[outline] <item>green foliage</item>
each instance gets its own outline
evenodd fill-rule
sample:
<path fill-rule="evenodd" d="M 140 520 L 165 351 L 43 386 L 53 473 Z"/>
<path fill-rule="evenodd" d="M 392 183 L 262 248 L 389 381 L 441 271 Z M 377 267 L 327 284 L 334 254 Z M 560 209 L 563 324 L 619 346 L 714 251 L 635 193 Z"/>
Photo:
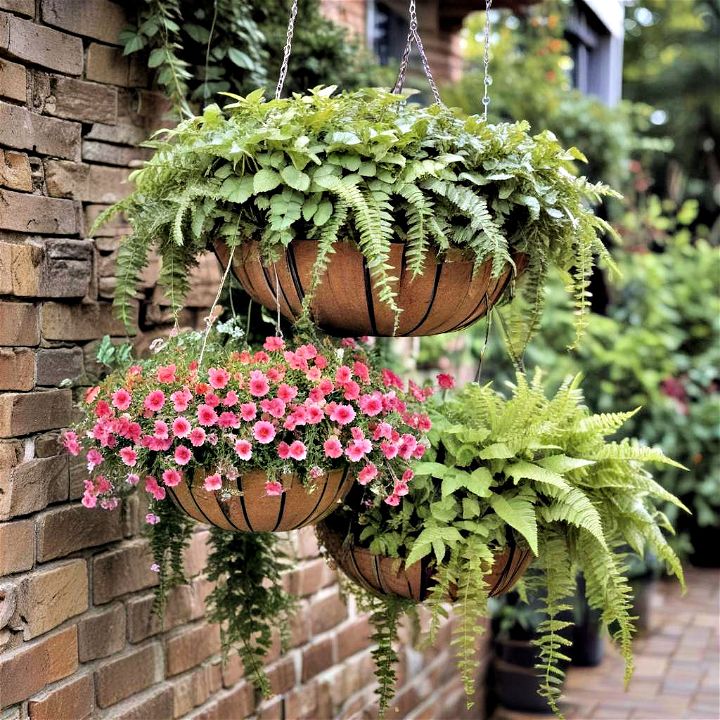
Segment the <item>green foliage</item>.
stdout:
<path fill-rule="evenodd" d="M 614 441 L 609 439 L 628 419 L 628 414 L 592 414 L 585 406 L 578 378 L 566 381 L 552 397 L 547 399 L 539 372 L 531 382 L 519 373 L 508 399 L 488 386 L 467 385 L 453 398 L 437 406 L 429 436 L 432 445 L 427 458 L 413 466 L 416 474 L 402 505 L 396 509 L 364 498 L 347 509 L 348 542 L 356 542 L 379 554 L 398 558 L 408 565 L 423 559 L 435 567 L 435 584 L 428 599 L 436 629 L 451 587 L 456 589 L 456 610 L 460 617 L 453 639 L 468 697 L 472 692 L 477 666 L 474 650 L 487 609 L 488 589 L 483 579 L 492 568 L 494 556 L 510 543 L 528 546 L 537 557 L 536 572 L 526 581 L 527 592 L 538 600 L 545 616 L 537 629 L 543 694 L 556 712 L 567 641 L 561 632 L 569 625 L 563 614 L 571 608 L 577 571 L 584 573 L 589 606 L 600 611 L 626 662 L 626 678 L 632 673 L 630 597 L 624 547 L 641 556 L 651 549 L 683 583 L 682 567 L 661 531 L 669 526 L 655 505 L 669 501 L 682 510 L 684 506 L 655 482 L 645 465 L 681 467 L 658 450 L 628 440 Z"/>
<path fill-rule="evenodd" d="M 332 86 L 284 100 L 265 101 L 260 89 L 222 109 L 214 105 L 148 144 L 157 151 L 145 167 L 132 175 L 137 189 L 98 221 L 123 210 L 129 218 L 134 232 L 119 252 L 116 303 L 120 316 L 126 318 L 139 273 L 153 247 L 164 261 L 161 279 L 175 308 L 181 305 L 189 267 L 219 237 L 236 247 L 248 238 L 259 239 L 264 259 L 272 262 L 294 238 L 319 239 L 322 252 L 314 273 L 318 282 L 334 242 L 353 241 L 365 257 L 383 303 L 396 310 L 397 269 L 389 265 L 390 244 L 397 237 L 405 242 L 413 273 L 422 271 L 430 247 L 442 255 L 453 247 L 466 253 L 478 268 L 489 259 L 496 277 L 516 253 L 529 255 L 529 267 L 517 284 L 528 310 L 517 324 L 517 344 L 522 344 L 534 328 L 540 309 L 538 290 L 552 265 L 568 273 L 567 281 L 577 305 L 579 329 L 587 302 L 587 283 L 594 253 L 604 253 L 600 237 L 610 230 L 587 206 L 614 192 L 575 175 L 574 161 L 583 157 L 575 148 L 565 151 L 549 132 L 530 137 L 524 124 L 487 125 L 478 117 L 463 118 L 443 106 L 424 108 L 386 91 L 369 89 L 336 96 Z"/>
<path fill-rule="evenodd" d="M 295 609 L 295 599 L 283 590 L 282 572 L 289 568 L 290 564 L 277 535 L 270 533 L 251 533 L 235 532 L 211 528 L 211 549 L 207 566 L 208 581 L 216 583 L 208 598 L 207 619 L 220 624 L 223 649 L 226 654 L 231 648 L 236 648 L 247 674 L 264 697 L 271 696 L 271 688 L 263 667 L 263 661 L 270 649 L 277 632 L 280 636 L 281 646 L 285 648 L 289 639 L 289 621 Z"/>
<path fill-rule="evenodd" d="M 113 342 L 109 335 L 104 335 L 96 351 L 96 358 L 97 362 L 111 369 L 116 369 L 124 367 L 131 361 L 132 353 L 132 345 L 129 343 L 124 343 L 118 344 Z"/>

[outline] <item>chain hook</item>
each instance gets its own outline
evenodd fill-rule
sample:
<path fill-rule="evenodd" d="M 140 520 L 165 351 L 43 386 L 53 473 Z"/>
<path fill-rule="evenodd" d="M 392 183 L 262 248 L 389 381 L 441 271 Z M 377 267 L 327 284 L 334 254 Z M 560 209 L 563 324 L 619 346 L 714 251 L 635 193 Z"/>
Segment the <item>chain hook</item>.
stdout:
<path fill-rule="evenodd" d="M 298 11 L 298 0 L 293 0 L 288 25 L 281 67 L 278 81 L 274 97 L 278 100 L 281 96 L 287 74 L 292 47 L 292 43 L 294 34 L 295 23 Z"/>
<path fill-rule="evenodd" d="M 490 55 L 490 36 L 491 30 L 490 17 L 490 13 L 492 5 L 492 0 L 486 0 L 486 8 L 484 38 L 483 69 L 483 78 L 484 92 L 482 100 L 483 108 L 483 120 L 487 122 L 489 103 L 490 105 L 489 88 L 492 81 L 492 77 L 489 73 Z"/>

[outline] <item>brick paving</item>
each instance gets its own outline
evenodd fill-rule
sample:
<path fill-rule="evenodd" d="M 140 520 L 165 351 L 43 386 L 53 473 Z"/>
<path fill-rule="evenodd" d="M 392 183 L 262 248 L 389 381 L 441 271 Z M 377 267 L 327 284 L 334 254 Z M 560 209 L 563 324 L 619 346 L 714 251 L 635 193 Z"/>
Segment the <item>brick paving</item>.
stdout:
<path fill-rule="evenodd" d="M 649 630 L 637 636 L 635 643 L 635 673 L 627 692 L 623 691 L 623 662 L 615 648 L 606 643 L 605 660 L 597 668 L 571 668 L 567 676 L 562 704 L 567 720 L 720 720 L 720 570 L 705 570 L 689 568 L 687 574 L 688 593 L 682 596 L 676 584 L 668 582 L 657 583 L 652 598 Z M 544 717 L 500 710 L 495 715 L 495 720 L 530 720 Z"/>

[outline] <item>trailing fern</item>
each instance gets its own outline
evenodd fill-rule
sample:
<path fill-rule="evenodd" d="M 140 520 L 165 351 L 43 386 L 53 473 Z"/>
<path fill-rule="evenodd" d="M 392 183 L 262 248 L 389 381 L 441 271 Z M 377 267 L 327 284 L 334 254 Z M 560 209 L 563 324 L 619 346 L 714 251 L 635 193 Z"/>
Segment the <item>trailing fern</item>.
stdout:
<path fill-rule="evenodd" d="M 382 301 L 398 315 L 396 296 L 400 270 L 389 264 L 391 242 L 405 242 L 408 268 L 413 275 L 422 272 L 430 257 L 465 254 L 477 269 L 488 261 L 496 278 L 522 258 L 525 271 L 505 290 L 506 299 L 516 288 L 525 306 L 508 327 L 517 346 L 525 343 L 534 330 L 542 304 L 542 287 L 551 265 L 564 271 L 578 311 L 577 328 L 581 330 L 588 303 L 588 282 L 595 255 L 609 261 L 601 240 L 611 229 L 593 214 L 591 206 L 613 191 L 578 176 L 574 161 L 584 157 L 577 149 L 564 150 L 550 132 L 529 136 L 527 123 L 492 125 L 441 106 L 424 107 L 378 88 L 336 95 L 334 86 L 285 99 L 266 101 L 262 89 L 243 97 L 231 95 L 233 101 L 223 109 L 214 104 L 148 143 L 156 152 L 143 168 L 132 175 L 136 190 L 99 219 L 101 223 L 120 210 L 128 216 L 134 232 L 120 250 L 116 307 L 126 321 L 138 278 L 152 248 L 158 251 L 167 269 L 162 277 L 175 307 L 180 305 L 185 288 L 181 280 L 199 256 L 221 238 L 235 245 L 259 239 L 264 262 L 275 261 L 293 239 L 313 239 L 322 244 L 312 283 L 321 283 L 333 244 L 351 242 L 362 251 Z M 312 292 L 303 305 L 308 317 Z"/>

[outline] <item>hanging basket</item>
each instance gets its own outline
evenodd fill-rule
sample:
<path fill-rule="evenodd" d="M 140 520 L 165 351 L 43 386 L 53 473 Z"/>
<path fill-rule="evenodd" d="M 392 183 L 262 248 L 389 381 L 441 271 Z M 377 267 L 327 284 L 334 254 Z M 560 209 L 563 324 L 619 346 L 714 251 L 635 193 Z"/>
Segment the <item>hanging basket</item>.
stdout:
<path fill-rule="evenodd" d="M 238 477 L 230 495 L 203 489 L 203 483 L 206 473 L 197 470 L 191 484 L 184 482 L 166 490 L 180 508 L 195 520 L 227 530 L 235 530 L 249 532 L 277 532 L 288 531 L 315 524 L 332 512 L 348 493 L 355 479 L 347 466 L 342 470 L 334 470 L 318 478 L 310 488 L 303 485 L 296 475 L 282 476 L 284 491 L 280 496 L 268 496 L 264 487 L 268 476 L 261 470 L 247 472 Z"/>
<path fill-rule="evenodd" d="M 406 568 L 397 559 L 373 554 L 368 549 L 360 547 L 348 547 L 343 544 L 341 535 L 323 524 L 318 526 L 317 531 L 322 542 L 337 565 L 348 577 L 370 592 L 377 595 L 392 595 L 421 602 L 427 599 L 432 584 L 433 566 L 428 557 Z M 532 551 L 513 544 L 496 554 L 492 570 L 484 579 L 489 590 L 489 596 L 494 597 L 510 591 L 525 572 L 533 559 Z M 457 596 L 451 588 L 449 600 L 454 602 Z"/>
<path fill-rule="evenodd" d="M 501 297 L 514 273 L 510 265 L 497 277 L 492 276 L 490 260 L 473 275 L 473 263 L 460 253 L 446 255 L 441 261 L 429 250 L 424 272 L 414 278 L 408 270 L 403 257 L 404 246 L 401 242 L 392 246 L 389 261 L 399 278 L 399 283 L 394 283 L 398 305 L 401 310 L 398 329 L 394 332 L 395 316 L 391 308 L 381 302 L 362 254 L 349 241 L 335 244 L 326 272 L 315 292 L 311 305 L 311 316 L 315 324 L 329 334 L 343 336 L 427 336 L 459 330 L 471 325 L 485 315 Z M 295 240 L 287 247 L 284 255 L 272 266 L 262 264 L 259 242 L 244 242 L 235 252 L 232 263 L 233 274 L 252 299 L 272 311 L 277 310 L 276 286 L 281 315 L 294 322 L 301 316 L 303 299 L 311 286 L 312 272 L 317 255 L 317 242 L 310 240 Z M 226 266 L 230 254 L 226 243 L 217 241 L 215 247 L 219 260 Z M 526 256 L 519 254 L 513 257 L 518 274 L 526 265 Z"/>

